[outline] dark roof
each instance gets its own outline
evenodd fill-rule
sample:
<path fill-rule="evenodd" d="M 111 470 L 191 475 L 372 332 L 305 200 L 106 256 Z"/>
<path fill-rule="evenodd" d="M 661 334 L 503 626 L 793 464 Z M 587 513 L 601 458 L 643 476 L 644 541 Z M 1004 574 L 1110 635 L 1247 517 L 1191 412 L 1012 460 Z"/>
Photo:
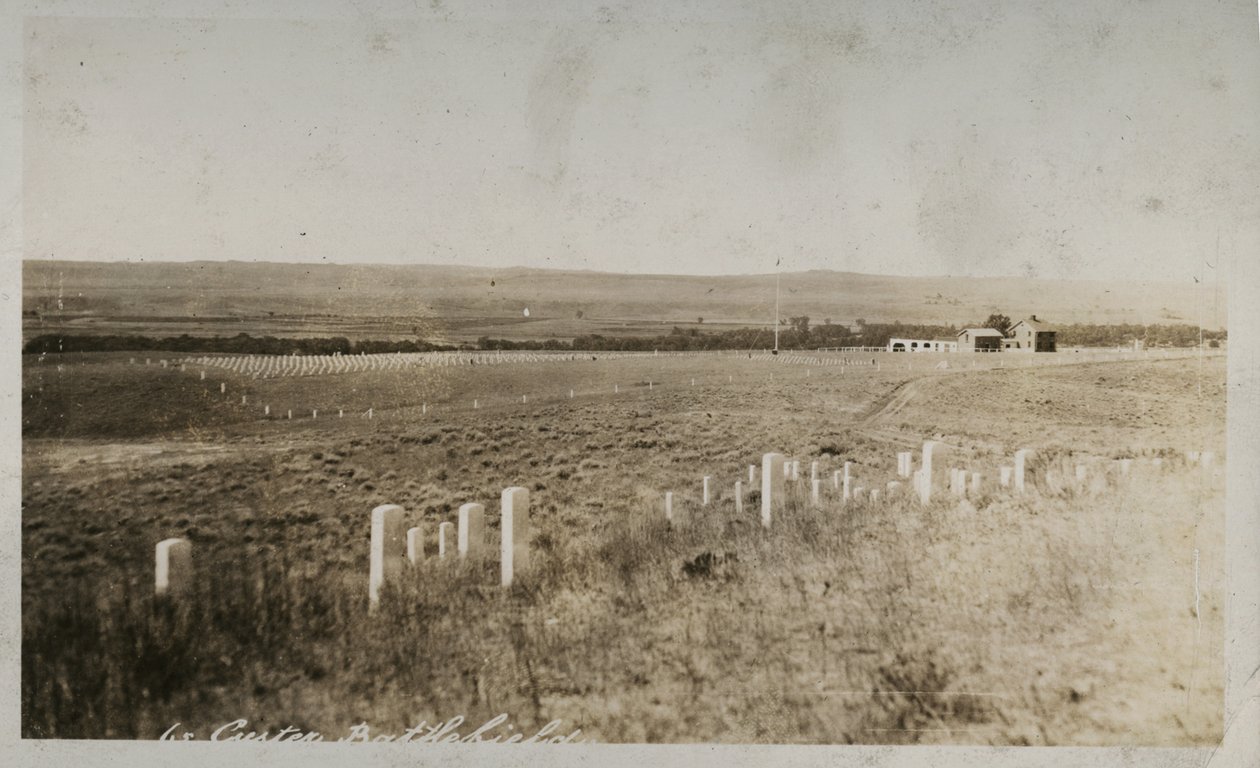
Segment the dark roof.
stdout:
<path fill-rule="evenodd" d="M 994 336 L 1001 337 L 1005 336 L 1002 332 L 991 328 L 965 328 L 957 334 L 960 336 L 964 333 L 970 332 L 975 336 Z"/>
<path fill-rule="evenodd" d="M 1014 324 L 1012 330 L 1022 324 L 1026 325 L 1036 332 L 1050 332 L 1054 330 L 1052 326 L 1042 321 L 1029 318 L 1021 320 Z"/>

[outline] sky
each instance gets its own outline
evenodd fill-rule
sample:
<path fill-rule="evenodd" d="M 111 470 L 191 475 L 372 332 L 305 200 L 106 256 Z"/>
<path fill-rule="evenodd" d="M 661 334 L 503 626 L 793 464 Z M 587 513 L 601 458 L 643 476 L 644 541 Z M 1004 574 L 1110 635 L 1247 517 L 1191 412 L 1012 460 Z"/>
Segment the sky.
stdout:
<path fill-rule="evenodd" d="M 24 29 L 22 199 L 24 258 L 131 260 L 244 260 L 521 266 L 645 273 L 730 274 L 826 269 L 882 274 L 1217 281 L 1260 247 L 1260 95 L 1255 2 L 1158 0 L 1146 2 L 928 2 L 555 4 L 524 10 L 430 0 L 396 18 L 244 19 L 28 18 Z"/>

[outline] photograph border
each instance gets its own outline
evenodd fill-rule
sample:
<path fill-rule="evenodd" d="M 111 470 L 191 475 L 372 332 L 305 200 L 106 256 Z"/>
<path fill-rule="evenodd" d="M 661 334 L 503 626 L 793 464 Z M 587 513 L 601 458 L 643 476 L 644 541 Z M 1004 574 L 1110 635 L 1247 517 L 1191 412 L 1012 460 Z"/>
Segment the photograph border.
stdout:
<path fill-rule="evenodd" d="M 20 699 L 21 387 L 22 224 L 23 20 L 31 16 L 146 17 L 157 9 L 166 18 L 360 19 L 364 16 L 409 18 L 410 2 L 360 2 L 356 3 L 276 2 L 238 5 L 227 15 L 218 4 L 181 2 L 167 3 L 73 0 L 59 3 L 9 2 L 0 18 L 0 50 L 4 75 L 0 80 L 0 193 L 4 202 L 0 226 L 0 300 L 4 309 L 3 403 L 0 421 L 7 439 L 0 488 L 6 512 L 0 532 L 0 571 L 6 587 L 0 600 L 0 690 L 7 692 L 0 700 L 0 760 L 17 766 L 104 765 L 165 765 L 176 759 L 186 766 L 239 764 L 243 759 L 281 766 L 369 761 L 387 765 L 580 765 L 639 766 L 645 761 L 698 765 L 908 765 L 973 766 L 980 761 L 1014 765 L 1188 766 L 1255 765 L 1260 746 L 1260 507 L 1260 429 L 1260 254 L 1236 255 L 1229 269 L 1229 316 L 1227 430 L 1227 573 L 1225 672 L 1225 738 L 1213 748 L 942 747 L 832 746 L 588 745 L 559 747 L 354 745 L 265 745 L 185 744 L 179 747 L 155 742 L 21 740 L 19 720 Z M 1253 80 L 1243 87 L 1260 87 L 1260 73 L 1252 72 Z"/>

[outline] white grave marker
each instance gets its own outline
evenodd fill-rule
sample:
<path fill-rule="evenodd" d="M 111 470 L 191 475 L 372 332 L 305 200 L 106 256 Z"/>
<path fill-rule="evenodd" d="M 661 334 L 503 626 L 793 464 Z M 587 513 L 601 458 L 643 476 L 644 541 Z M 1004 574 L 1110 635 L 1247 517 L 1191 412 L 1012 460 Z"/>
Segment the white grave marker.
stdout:
<path fill-rule="evenodd" d="M 410 564 L 415 565 L 424 559 L 423 526 L 417 526 L 408 529 L 406 533 L 406 557 Z"/>
<path fill-rule="evenodd" d="M 438 535 L 438 558 L 446 558 L 449 545 L 453 544 L 454 524 L 448 521 L 444 521 L 439 524 Z"/>
<path fill-rule="evenodd" d="M 157 543 L 155 553 L 155 594 L 159 596 L 181 596 L 190 591 L 193 581 L 191 558 L 191 544 L 188 540 L 180 538 L 168 538 Z"/>
<path fill-rule="evenodd" d="M 459 557 L 479 560 L 484 557 L 485 549 L 485 537 L 484 506 L 477 503 L 465 503 L 459 508 L 458 515 L 457 544 Z"/>
<path fill-rule="evenodd" d="M 1021 449 L 1016 451 L 1013 475 L 1014 487 L 1017 493 L 1024 493 L 1026 488 L 1027 474 L 1027 463 L 1033 452 L 1029 449 Z"/>
<path fill-rule="evenodd" d="M 382 505 L 373 509 L 371 515 L 369 581 L 369 594 L 370 606 L 375 607 L 379 602 L 380 588 L 385 581 L 395 575 L 402 566 L 405 550 L 403 522 L 403 507 L 396 505 Z"/>
<path fill-rule="evenodd" d="M 925 441 L 922 450 L 920 488 L 920 500 L 923 505 L 930 503 L 936 482 L 936 476 L 938 472 L 935 467 L 943 457 L 943 446 L 937 441 Z"/>
<path fill-rule="evenodd" d="M 782 504 L 782 498 L 784 491 L 784 467 L 786 463 L 785 457 L 779 453 L 765 453 L 762 458 L 761 489 L 762 523 L 763 527 L 770 527 L 773 511 Z"/>
<path fill-rule="evenodd" d="M 515 575 L 528 569 L 529 563 L 528 537 L 529 531 L 529 493 L 525 487 L 510 487 L 503 491 L 501 497 L 501 582 L 503 586 L 510 586 L 513 582 Z"/>

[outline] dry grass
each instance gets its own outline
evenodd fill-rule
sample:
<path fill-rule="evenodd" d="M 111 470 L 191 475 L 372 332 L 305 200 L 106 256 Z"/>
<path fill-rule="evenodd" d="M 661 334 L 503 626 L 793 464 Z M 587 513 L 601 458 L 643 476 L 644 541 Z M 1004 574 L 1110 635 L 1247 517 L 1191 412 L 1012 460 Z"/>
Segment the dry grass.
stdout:
<path fill-rule="evenodd" d="M 965 403 L 941 399 L 936 423 L 916 434 L 895 428 L 913 409 L 867 423 L 854 416 L 877 411 L 897 374 L 839 379 L 779 367 L 722 387 L 722 372 L 682 360 L 637 373 L 668 385 L 615 398 L 605 394 L 421 419 L 409 408 L 370 423 L 291 425 L 225 421 L 216 447 L 165 441 L 159 456 L 114 439 L 72 445 L 28 440 L 23 513 L 23 735 L 153 739 L 175 721 L 202 732 L 238 716 L 260 730 L 291 725 L 335 736 L 361 720 L 387 732 L 461 714 L 476 722 L 505 711 L 526 730 L 558 717 L 598 741 L 750 741 L 815 743 L 1154 744 L 1212 743 L 1220 734 L 1223 491 L 1219 479 L 1170 460 L 1162 470 L 1061 493 L 1047 486 L 1028 499 L 995 492 L 924 507 L 904 499 L 814 510 L 797 497 L 766 532 L 751 500 L 737 516 L 729 490 L 764 449 L 823 458 L 826 476 L 847 459 L 868 488 L 892 478 L 896 437 L 942 436 L 964 444 L 969 466 L 988 472 L 1008 446 L 985 434 L 963 434 Z M 499 590 L 493 562 L 480 570 L 430 561 L 393 589 L 370 620 L 366 608 L 367 513 L 376 503 L 399 503 L 432 531 L 464 501 L 486 501 L 492 542 L 497 541 L 497 490 L 515 483 L 532 489 L 534 569 L 510 590 Z M 155 603 L 150 594 L 153 543 L 174 534 L 193 540 L 202 589 L 182 610 Z M 1025 410 L 1000 398 L 1010 383 L 999 376 L 967 373 L 920 380 L 924 398 L 939 386 L 987 399 L 1020 439 Z M 461 383 L 504 392 L 538 382 L 538 372 L 483 372 Z M 1172 364 L 1147 367 L 1148 380 L 1174 404 L 1188 371 Z M 594 390 L 634 369 L 611 361 L 572 375 Z M 1089 397 L 1094 372 L 1039 371 L 1039 376 Z M 1042 430 L 1045 444 L 1068 445 L 1090 427 L 1067 422 Z M 700 509 L 699 477 L 714 475 L 718 501 Z M 664 490 L 675 491 L 676 525 L 667 527 L 660 504 Z M 1182 419 L 1190 436 L 1222 406 Z M 385 380 L 371 398 L 401 384 Z"/>

